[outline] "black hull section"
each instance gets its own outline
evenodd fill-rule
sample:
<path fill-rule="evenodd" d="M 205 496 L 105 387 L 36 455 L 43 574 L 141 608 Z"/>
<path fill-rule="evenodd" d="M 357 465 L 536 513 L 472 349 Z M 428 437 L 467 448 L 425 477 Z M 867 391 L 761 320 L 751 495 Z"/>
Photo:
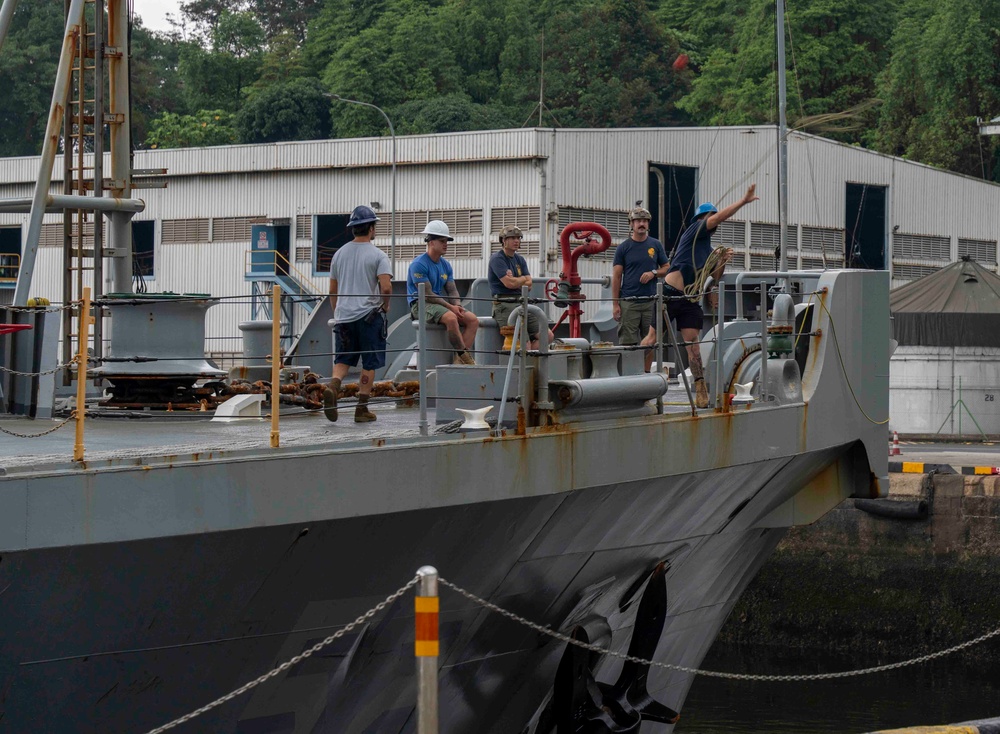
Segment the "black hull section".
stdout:
<path fill-rule="evenodd" d="M 766 521 L 773 511 L 849 449 L 841 447 L 790 458 L 560 494 L 320 522 L 130 542 L 5 553 L 0 564 L 0 731 L 143 732 L 209 702 L 302 651 L 384 599 L 425 564 L 436 565 L 442 576 L 528 618 L 564 630 L 579 625 L 608 631 L 601 643 L 627 651 L 649 573 L 665 562 L 667 609 L 656 660 L 697 667 L 739 595 L 784 534 L 781 524 Z M 412 597 L 408 594 L 368 625 L 262 686 L 177 730 L 252 734 L 368 732 L 382 734 L 415 731 Z M 482 609 L 442 589 L 440 699 L 442 732 L 540 732 L 564 645 Z M 692 677 L 671 671 L 652 670 L 647 690 L 661 703 L 680 711 Z M 623 668 L 615 658 L 590 660 L 596 679 L 613 684 Z M 670 732 L 670 725 L 643 723 L 642 732 Z"/>

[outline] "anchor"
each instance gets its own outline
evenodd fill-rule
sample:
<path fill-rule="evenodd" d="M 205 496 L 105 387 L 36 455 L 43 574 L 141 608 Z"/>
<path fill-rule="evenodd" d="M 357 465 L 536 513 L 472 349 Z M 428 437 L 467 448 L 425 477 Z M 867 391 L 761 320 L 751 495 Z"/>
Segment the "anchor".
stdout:
<path fill-rule="evenodd" d="M 554 725 L 554 734 L 604 734 L 608 732 L 638 732 L 643 721 L 672 724 L 679 720 L 679 713 L 655 700 L 647 690 L 649 665 L 626 661 L 616 683 L 612 686 L 596 681 L 593 674 L 593 666 L 601 656 L 574 645 L 568 645 L 556 673 L 551 706 L 547 720 Z M 661 562 L 653 569 L 639 603 L 627 655 L 649 660 L 654 654 L 664 626 L 667 607 L 665 564 Z M 585 625 L 577 625 L 570 632 L 571 638 L 587 643 L 591 643 L 591 631 Z M 553 731 L 548 728 L 538 731 Z"/>

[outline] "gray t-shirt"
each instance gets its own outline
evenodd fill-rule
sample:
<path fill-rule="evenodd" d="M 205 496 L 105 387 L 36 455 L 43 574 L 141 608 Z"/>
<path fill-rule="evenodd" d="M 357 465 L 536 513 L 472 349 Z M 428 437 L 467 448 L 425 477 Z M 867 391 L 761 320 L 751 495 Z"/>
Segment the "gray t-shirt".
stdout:
<path fill-rule="evenodd" d="M 383 302 L 377 279 L 379 275 L 392 275 L 389 257 L 370 242 L 362 242 L 352 241 L 341 246 L 331 259 L 330 278 L 337 281 L 338 298 L 334 318 L 339 323 L 352 322 L 364 317 Z"/>

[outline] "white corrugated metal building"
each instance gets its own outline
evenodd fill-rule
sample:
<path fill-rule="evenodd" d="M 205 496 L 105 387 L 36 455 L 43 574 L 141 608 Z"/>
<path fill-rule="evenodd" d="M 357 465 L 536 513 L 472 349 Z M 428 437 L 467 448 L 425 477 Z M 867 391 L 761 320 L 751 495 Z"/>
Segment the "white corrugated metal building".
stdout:
<path fill-rule="evenodd" d="M 445 219 L 457 237 L 448 255 L 460 280 L 482 277 L 499 229 L 514 222 L 526 232 L 523 249 L 533 273 L 554 277 L 559 272 L 558 235 L 564 223 L 587 219 L 606 225 L 617 242 L 628 235 L 626 211 L 639 199 L 654 213 L 653 231 L 669 248 L 694 205 L 705 199 L 726 206 L 755 181 L 761 201 L 744 208 L 720 229 L 715 242 L 736 248 L 735 269 L 774 269 L 778 231 L 776 130 L 772 125 L 730 128 L 582 130 L 525 129 L 398 137 L 396 279 L 404 279 L 408 262 L 425 248 L 418 233 L 429 218 Z M 289 261 L 317 292 L 326 292 L 325 263 L 343 237 L 347 214 L 359 203 L 378 202 L 383 222 L 378 243 L 388 250 L 392 190 L 390 137 L 135 152 L 136 169 L 167 169 L 168 188 L 137 191 L 147 208 L 134 219 L 143 235 L 141 260 L 150 291 L 199 292 L 219 296 L 249 294 L 252 286 L 245 278 L 251 223 L 265 219 L 287 228 Z M 928 273 L 967 253 L 995 272 L 1000 224 L 990 213 L 1000 211 L 1000 186 L 810 135 L 790 135 L 789 267 L 891 267 L 894 286 Z M 30 293 L 59 301 L 62 293 L 62 227 L 58 215 L 47 215 Z M 240 351 L 238 323 L 250 317 L 246 304 L 211 309 L 207 334 L 217 342 L 209 351 Z M 33 158 L 0 159 L 0 198 L 30 196 L 40 160 Z M 0 214 L 0 250 L 16 254 L 27 231 L 27 215 Z M 581 265 L 585 277 L 610 273 L 611 251 Z M 9 283 L 0 283 L 0 299 L 13 293 Z M 52 191 L 63 188 L 56 170 Z"/>

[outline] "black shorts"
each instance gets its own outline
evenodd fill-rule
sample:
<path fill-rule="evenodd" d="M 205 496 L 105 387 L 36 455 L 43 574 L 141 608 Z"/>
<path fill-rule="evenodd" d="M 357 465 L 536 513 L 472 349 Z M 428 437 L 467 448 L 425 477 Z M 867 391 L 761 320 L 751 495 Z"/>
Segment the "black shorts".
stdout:
<path fill-rule="evenodd" d="M 338 323 L 334 325 L 335 345 L 335 364 L 344 364 L 355 367 L 360 357 L 363 370 L 374 370 L 385 366 L 386 339 L 383 328 L 386 316 L 380 312 L 346 323 Z"/>
<path fill-rule="evenodd" d="M 664 296 L 668 298 L 667 303 L 667 310 L 668 318 L 676 322 L 678 329 L 696 329 L 700 332 L 704 324 L 704 312 L 700 305 L 691 301 L 687 298 L 679 298 L 685 294 L 671 286 L 664 286 Z"/>

